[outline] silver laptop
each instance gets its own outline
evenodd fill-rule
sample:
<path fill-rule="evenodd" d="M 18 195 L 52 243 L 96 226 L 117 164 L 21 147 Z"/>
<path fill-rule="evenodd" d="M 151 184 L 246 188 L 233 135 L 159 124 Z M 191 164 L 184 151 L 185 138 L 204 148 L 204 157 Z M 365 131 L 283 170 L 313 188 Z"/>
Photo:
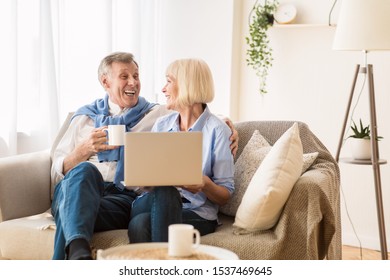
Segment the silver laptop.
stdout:
<path fill-rule="evenodd" d="M 128 132 L 125 137 L 124 183 L 125 187 L 152 186 L 193 185 L 202 183 L 202 132 Z"/>

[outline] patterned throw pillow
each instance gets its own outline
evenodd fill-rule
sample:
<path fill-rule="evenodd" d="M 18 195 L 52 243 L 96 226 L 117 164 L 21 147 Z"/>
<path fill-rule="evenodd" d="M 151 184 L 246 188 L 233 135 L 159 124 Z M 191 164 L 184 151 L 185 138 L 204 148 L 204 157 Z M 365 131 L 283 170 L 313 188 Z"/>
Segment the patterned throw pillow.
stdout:
<path fill-rule="evenodd" d="M 228 203 L 221 207 L 219 211 L 224 214 L 231 216 L 235 216 L 236 212 L 244 194 L 254 174 L 259 166 L 270 150 L 272 148 L 269 144 L 259 132 L 258 130 L 255 130 L 251 138 L 248 142 L 235 164 L 234 183 L 235 181 L 235 190 L 233 194 Z"/>

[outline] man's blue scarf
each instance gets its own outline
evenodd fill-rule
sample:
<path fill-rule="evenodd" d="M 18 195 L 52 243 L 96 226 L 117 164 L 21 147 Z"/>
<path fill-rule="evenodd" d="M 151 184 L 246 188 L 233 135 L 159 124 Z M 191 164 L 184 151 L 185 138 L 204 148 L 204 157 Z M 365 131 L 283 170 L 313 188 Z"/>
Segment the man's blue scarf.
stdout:
<path fill-rule="evenodd" d="M 126 125 L 126 131 L 129 132 L 144 116 L 152 107 L 156 105 L 155 103 L 151 103 L 142 97 L 138 97 L 138 103 L 121 116 L 109 116 L 108 94 L 102 99 L 98 99 L 92 103 L 84 106 L 78 109 L 73 116 L 72 119 L 76 116 L 82 115 L 86 115 L 94 121 L 96 128 L 109 125 L 122 124 Z M 112 150 L 104 151 L 98 153 L 98 158 L 100 162 L 109 161 L 117 161 L 117 167 L 114 182 L 119 188 L 123 189 L 121 182 L 124 177 L 124 148 L 122 145 L 120 148 Z"/>

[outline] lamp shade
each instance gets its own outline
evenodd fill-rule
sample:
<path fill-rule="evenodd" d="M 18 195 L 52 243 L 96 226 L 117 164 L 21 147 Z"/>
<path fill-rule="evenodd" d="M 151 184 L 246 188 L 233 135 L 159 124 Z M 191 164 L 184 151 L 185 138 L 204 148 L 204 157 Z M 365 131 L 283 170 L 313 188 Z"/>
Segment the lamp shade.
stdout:
<path fill-rule="evenodd" d="M 338 50 L 356 50 L 360 51 L 383 50 L 390 50 L 390 0 L 342 0 L 333 44 L 333 49 Z"/>

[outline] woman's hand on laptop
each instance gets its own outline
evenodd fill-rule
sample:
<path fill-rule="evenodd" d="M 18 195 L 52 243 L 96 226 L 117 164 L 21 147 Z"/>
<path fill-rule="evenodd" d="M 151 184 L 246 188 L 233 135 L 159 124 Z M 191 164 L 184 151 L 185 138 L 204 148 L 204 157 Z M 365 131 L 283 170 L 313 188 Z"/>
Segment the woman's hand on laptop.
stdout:
<path fill-rule="evenodd" d="M 204 175 L 203 176 L 203 183 L 198 185 L 190 185 L 182 186 L 182 188 L 192 193 L 195 193 L 202 192 L 206 195 L 209 200 L 219 205 L 223 205 L 227 202 L 230 197 L 230 194 L 228 190 L 223 186 L 215 184 L 208 176 Z"/>
<path fill-rule="evenodd" d="M 197 185 L 186 185 L 181 186 L 181 188 L 186 190 L 190 192 L 195 194 L 202 191 L 204 186 L 204 184 L 201 184 Z"/>
<path fill-rule="evenodd" d="M 203 175 L 202 180 L 202 184 L 192 185 L 185 185 L 181 186 L 181 188 L 186 190 L 190 192 L 196 194 L 194 193 L 202 192 L 204 189 L 207 181 L 211 181 L 209 177 L 205 175 Z"/>

